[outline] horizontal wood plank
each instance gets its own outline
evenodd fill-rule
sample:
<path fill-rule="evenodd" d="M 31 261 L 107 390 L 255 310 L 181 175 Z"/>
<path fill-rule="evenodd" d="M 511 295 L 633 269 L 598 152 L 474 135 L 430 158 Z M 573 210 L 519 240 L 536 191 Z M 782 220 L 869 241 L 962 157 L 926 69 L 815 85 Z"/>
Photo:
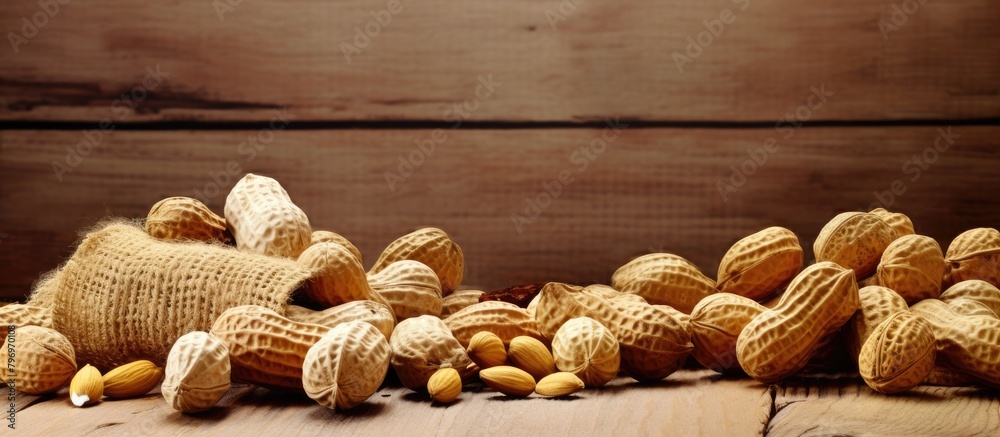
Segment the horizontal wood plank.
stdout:
<path fill-rule="evenodd" d="M 18 428 L 31 435 L 111 433 L 118 435 L 339 435 L 365 436 L 378 435 L 503 436 L 658 435 L 666 433 L 684 435 L 760 436 L 772 408 L 769 390 L 748 380 L 719 380 L 709 371 L 680 371 L 659 384 L 641 385 L 623 377 L 600 389 L 585 390 L 565 399 L 546 399 L 535 396 L 525 399 L 512 399 L 474 384 L 468 385 L 458 401 L 449 405 L 433 404 L 427 395 L 418 394 L 396 385 L 385 387 L 354 410 L 342 413 L 328 410 L 306 397 L 284 395 L 245 385 L 233 388 L 215 409 L 200 415 L 183 415 L 171 409 L 158 394 L 139 399 L 104 402 L 89 408 L 72 408 L 66 396 L 32 406 L 17 415 Z"/>
<path fill-rule="evenodd" d="M 554 281 L 607 282 L 615 269 L 633 257 L 658 250 L 687 257 L 713 278 L 726 249 L 739 238 L 768 226 L 781 225 L 796 231 L 810 259 L 812 242 L 822 226 L 838 212 L 882 205 L 911 215 L 918 232 L 936 238 L 944 247 L 961 231 L 975 227 L 1000 227 L 1000 199 L 996 194 L 1000 164 L 1000 127 L 950 127 L 954 143 L 938 153 L 933 144 L 947 128 L 803 128 L 787 138 L 771 129 L 625 129 L 618 135 L 593 129 L 517 130 L 359 130 L 252 132 L 242 131 L 115 131 L 78 162 L 66 149 L 75 150 L 85 135 L 77 131 L 0 131 L 0 296 L 22 298 L 39 274 L 54 267 L 71 254 L 79 231 L 109 215 L 142 218 L 156 201 L 175 194 L 198 197 L 221 214 L 227 192 L 246 171 L 276 177 L 309 216 L 314 228 L 338 231 L 358 245 L 368 266 L 391 240 L 422 226 L 441 226 L 462 246 L 466 259 L 465 283 L 496 289 L 519 283 Z M 441 139 L 427 157 L 414 142 Z M 66 166 L 60 183 L 52 164 Z M 246 138 L 262 138 L 256 149 Z M 778 147 L 766 151 L 771 138 Z M 603 147 L 602 135 L 612 141 Z"/>
<path fill-rule="evenodd" d="M 922 436 L 994 436 L 1000 434 L 1000 401 L 995 390 L 976 388 L 956 388 L 920 386 L 904 393 L 888 396 L 874 392 L 859 379 L 837 378 L 793 378 L 777 387 L 775 402 L 776 414 L 769 423 L 767 436 L 828 436 L 832 435 L 913 437 Z"/>
<path fill-rule="evenodd" d="M 612 116 L 638 120 L 703 121 L 775 121 L 787 116 L 820 120 L 965 119 L 1000 116 L 999 10 L 990 0 L 914 1 L 821 0 L 804 4 L 797 0 L 753 1 L 747 0 L 586 2 L 563 0 L 519 0 L 463 5 L 450 1 L 368 0 L 150 1 L 116 0 L 58 5 L 50 17 L 35 0 L 6 0 L 0 4 L 0 29 L 26 41 L 0 48 L 0 120 L 36 120 L 133 122 L 170 120 L 269 121 L 275 108 L 285 108 L 299 120 L 556 121 L 600 120 Z M 831 94 L 821 108 L 813 90 L 822 88 Z M 164 80 L 147 79 L 148 69 L 160 69 Z M 358 45 L 348 63 L 342 45 Z M 481 84 L 481 77 L 498 83 L 490 93 Z M 354 41 L 359 28 L 377 36 Z M 35 32 L 24 20 L 45 23 Z M 692 60 L 677 67 L 681 55 Z M 380 13 L 385 26 L 372 21 Z"/>

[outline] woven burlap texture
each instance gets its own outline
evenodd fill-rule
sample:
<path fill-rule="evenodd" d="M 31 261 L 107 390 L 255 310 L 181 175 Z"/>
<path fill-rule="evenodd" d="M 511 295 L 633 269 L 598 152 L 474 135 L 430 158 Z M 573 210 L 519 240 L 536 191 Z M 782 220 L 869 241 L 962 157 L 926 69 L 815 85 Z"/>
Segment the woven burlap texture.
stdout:
<path fill-rule="evenodd" d="M 46 285 L 48 289 L 44 298 L 52 306 L 55 328 L 68 337 L 75 349 L 78 363 L 94 365 L 103 371 L 139 359 L 148 359 L 162 366 L 174 341 L 185 333 L 196 330 L 208 331 L 218 316 L 228 308 L 250 304 L 263 306 L 283 314 L 292 294 L 309 276 L 309 271 L 294 261 L 240 251 L 232 248 L 198 242 L 168 242 L 151 238 L 140 228 L 128 223 L 111 223 L 88 234 L 70 259 Z"/>

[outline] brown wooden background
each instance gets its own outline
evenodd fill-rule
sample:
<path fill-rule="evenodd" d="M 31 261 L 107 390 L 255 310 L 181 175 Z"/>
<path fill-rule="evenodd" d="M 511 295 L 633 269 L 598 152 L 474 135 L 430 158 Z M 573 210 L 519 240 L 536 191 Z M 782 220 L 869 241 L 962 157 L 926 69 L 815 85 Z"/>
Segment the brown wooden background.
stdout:
<path fill-rule="evenodd" d="M 838 211 L 866 208 L 897 179 L 906 186 L 889 207 L 911 215 L 918 230 L 946 244 L 964 228 L 1000 225 L 1000 10 L 989 0 L 925 2 L 884 39 L 880 28 L 904 2 L 855 0 L 839 1 L 585 1 L 552 28 L 546 14 L 569 12 L 568 1 L 408 2 L 348 64 L 341 50 L 389 1 L 246 0 L 219 15 L 210 1 L 143 2 L 134 0 L 63 4 L 25 44 L 0 49 L 0 298 L 21 298 L 39 274 L 54 267 L 71 253 L 78 231 L 109 215 L 140 217 L 161 197 L 197 193 L 219 213 L 228 190 L 245 170 L 277 177 L 317 227 L 340 232 L 359 245 L 369 265 L 388 241 L 421 225 L 442 226 L 463 246 L 467 260 L 466 283 L 491 288 L 532 281 L 606 282 L 615 268 L 637 254 L 666 250 L 690 258 L 712 277 L 728 245 L 748 233 L 777 223 L 795 230 L 808 250 L 820 227 Z M 565 169 L 575 178 L 535 220 L 518 231 L 511 218 Z M 727 8 L 735 18 L 681 73 L 672 59 Z M 116 126 L 60 182 L 52 168 L 105 118 Z M 438 128 L 447 138 L 393 190 L 384 177 Z M 724 200 L 717 186 L 771 138 L 780 147 Z M 0 3 L 0 30 L 22 35 L 24 20 L 44 12 L 35 0 L 10 0 Z M 605 119 L 617 119 L 630 126 L 581 172 L 576 152 L 601 136 Z M 113 101 L 142 83 L 149 67 L 170 75 L 133 109 L 122 110 Z M 278 109 L 294 117 L 286 130 L 261 133 Z M 466 100 L 479 102 L 457 130 L 450 109 Z M 940 128 L 960 135 L 947 151 L 931 154 Z M 777 130 L 775 123 L 798 110 L 802 128 Z M 251 161 L 242 142 L 258 134 L 266 140 Z M 483 76 L 500 83 L 489 97 L 475 100 Z M 926 152 L 932 158 L 913 181 L 915 166 L 904 163 Z M 819 108 L 811 95 L 820 87 L 832 93 Z"/>

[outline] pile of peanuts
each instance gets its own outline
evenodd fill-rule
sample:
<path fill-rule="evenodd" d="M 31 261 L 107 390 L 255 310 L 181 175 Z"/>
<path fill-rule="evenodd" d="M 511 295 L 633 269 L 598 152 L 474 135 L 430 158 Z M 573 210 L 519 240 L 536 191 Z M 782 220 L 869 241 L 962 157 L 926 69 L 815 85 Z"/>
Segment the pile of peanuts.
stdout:
<path fill-rule="evenodd" d="M 767 385 L 800 373 L 810 363 L 846 353 L 865 382 L 876 392 L 897 393 L 922 384 L 1000 386 L 1000 234 L 993 228 L 970 229 L 955 238 L 945 253 L 934 239 L 916 234 L 908 216 L 883 210 L 840 213 L 823 227 L 814 245 L 815 262 L 805 266 L 804 251 L 792 230 L 769 227 L 737 241 L 724 255 L 715 281 L 681 256 L 658 252 L 639 257 L 615 270 L 609 285 L 528 284 L 494 292 L 459 290 L 464 270 L 463 251 L 443 230 L 424 228 L 392 241 L 366 273 L 359 250 L 345 238 L 332 232 L 312 229 L 307 217 L 276 180 L 248 173 L 227 197 L 224 218 L 193 198 L 172 197 L 155 204 L 144 222 L 149 235 L 166 240 L 199 240 L 272 256 L 295 259 L 312 273 L 283 313 L 256 306 L 230 307 L 206 330 L 187 333 L 175 341 L 165 363 L 137 363 L 128 368 L 129 396 L 141 395 L 158 385 L 171 408 L 190 413 L 212 409 L 235 381 L 304 393 L 326 408 L 345 410 L 361 404 L 379 389 L 391 368 L 404 386 L 445 404 L 458 399 L 464 386 L 478 380 L 507 396 L 566 396 L 582 389 L 603 386 L 621 374 L 641 382 L 665 379 L 692 359 L 718 373 L 745 374 Z M 19 338 L 18 389 L 31 393 L 55 392 L 70 383 L 70 397 L 85 404 L 99 401 L 101 373 L 89 366 L 77 370 L 72 347 L 52 326 L 49 310 L 26 305 L 0 307 L 0 319 L 25 327 Z"/>

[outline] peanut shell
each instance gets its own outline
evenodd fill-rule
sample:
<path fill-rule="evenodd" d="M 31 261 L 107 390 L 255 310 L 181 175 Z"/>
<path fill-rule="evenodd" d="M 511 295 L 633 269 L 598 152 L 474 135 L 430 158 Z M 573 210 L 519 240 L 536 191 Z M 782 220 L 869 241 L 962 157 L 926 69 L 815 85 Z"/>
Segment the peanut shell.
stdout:
<path fill-rule="evenodd" d="M 859 357 L 862 346 L 878 325 L 895 313 L 906 311 L 910 308 L 902 297 L 891 289 L 879 286 L 868 286 L 858 289 L 860 308 L 851 318 L 844 329 L 848 351 L 851 357 L 856 363 Z"/>
<path fill-rule="evenodd" d="M 386 299 L 371 288 L 363 268 L 359 261 L 343 246 L 337 243 L 323 242 L 308 247 L 298 258 L 297 262 L 311 270 L 311 276 L 303 288 L 304 298 L 326 307 L 330 307 L 357 300 L 371 300 L 391 307 Z"/>
<path fill-rule="evenodd" d="M 527 336 L 539 339 L 546 339 L 538 331 L 536 323 L 525 309 L 511 303 L 499 301 L 486 301 L 471 305 L 453 314 L 444 321 L 454 336 L 464 347 L 468 347 L 473 336 L 482 331 L 492 332 L 500 337 L 504 344 L 509 345 L 512 339 L 519 336 Z"/>
<path fill-rule="evenodd" d="M 930 374 L 935 362 L 935 338 L 930 325 L 919 316 L 907 311 L 900 311 L 891 315 L 876 327 L 862 346 L 858 363 L 861 376 L 872 389 L 882 393 L 896 393 L 908 390 L 919 384 Z"/>
<path fill-rule="evenodd" d="M 747 324 L 767 309 L 762 305 L 749 298 L 725 292 L 721 292 L 706 297 L 693 310 L 691 316 L 691 337 L 694 347 L 692 354 L 697 361 L 707 368 L 719 373 L 743 373 L 737 359 L 736 346 L 738 337 Z"/>
<path fill-rule="evenodd" d="M 377 273 L 366 276 L 372 289 L 386 300 L 393 310 L 397 320 L 424 315 L 440 316 L 443 304 L 441 285 L 436 273 L 429 267 L 418 261 L 408 260 L 403 260 L 392 263 Z"/>
<path fill-rule="evenodd" d="M 397 325 L 390 339 L 392 354 L 390 362 L 404 385 L 414 391 L 425 391 L 430 378 L 439 368 L 455 368 L 465 379 L 472 374 L 472 362 L 469 358 L 465 348 L 455 338 L 444 322 L 433 316 L 425 315 L 404 320 Z"/>
<path fill-rule="evenodd" d="M 199 200 L 187 197 L 170 197 L 157 202 L 148 213 L 145 223 L 145 230 L 151 237 L 167 240 L 182 240 L 186 239 L 227 244 L 233 244 L 233 237 L 228 229 L 226 220 L 212 211 Z"/>
<path fill-rule="evenodd" d="M 1000 288 L 1000 231 L 993 228 L 976 228 L 964 232 L 955 238 L 949 246 L 945 258 L 948 267 L 944 283 L 946 287 L 962 281 L 978 279 L 985 281 Z"/>
<path fill-rule="evenodd" d="M 217 404 L 230 388 L 231 382 L 231 371 L 228 347 L 223 341 L 206 332 L 194 331 L 181 336 L 171 347 L 164 370 L 164 380 L 160 390 L 165 400 L 173 409 L 187 413 L 193 413 L 205 411 Z"/>
<path fill-rule="evenodd" d="M 77 371 L 74 349 L 67 338 L 55 330 L 38 326 L 23 326 L 15 328 L 13 335 L 15 339 L 13 363 L 8 363 L 8 367 L 13 366 L 13 372 L 5 371 L 2 376 L 4 382 L 8 384 L 14 383 L 17 391 L 22 393 L 36 395 L 55 392 L 69 384 Z M 12 334 L 8 328 L 2 348 L 5 353 L 10 353 L 9 339 Z"/>
<path fill-rule="evenodd" d="M 820 262 L 805 269 L 791 281 L 777 306 L 758 315 L 743 330 L 737 340 L 737 357 L 741 366 L 748 375 L 764 383 L 773 383 L 792 375 L 803 368 L 816 351 L 821 340 L 841 328 L 859 308 L 858 291 L 853 271 L 830 262 Z"/>
<path fill-rule="evenodd" d="M 883 208 L 876 208 L 868 213 L 875 215 L 892 228 L 898 238 L 907 235 L 913 234 L 915 233 L 913 224 L 909 217 L 901 213 L 890 212 Z"/>
<path fill-rule="evenodd" d="M 238 248 L 268 255 L 295 259 L 310 245 L 312 232 L 308 218 L 302 210 L 292 202 L 287 192 L 277 181 L 271 178 L 248 173 L 233 187 L 226 200 L 225 211 L 225 218 Z"/>
<path fill-rule="evenodd" d="M 339 305 L 320 311 L 316 311 L 296 305 L 287 305 L 285 316 L 290 320 L 303 323 L 319 325 L 332 328 L 344 323 L 354 321 L 363 321 L 375 326 L 388 340 L 396 323 L 395 317 L 390 308 L 383 304 L 368 300 L 358 300 Z"/>
<path fill-rule="evenodd" d="M 717 291 L 743 296 L 756 301 L 766 300 L 784 288 L 803 266 L 803 251 L 798 239 L 792 231 L 781 227 L 769 227 L 737 241 L 727 252 L 719 265 Z"/>
<path fill-rule="evenodd" d="M 394 262 L 402 260 L 413 260 L 421 262 L 431 268 L 438 275 L 444 296 L 451 294 L 461 283 L 464 272 L 464 257 L 461 249 L 442 229 L 432 228 L 424 228 L 398 238 L 388 245 L 368 273 L 373 275 L 384 269 Z"/>
<path fill-rule="evenodd" d="M 229 308 L 220 315 L 214 324 L 211 333 L 228 345 L 233 379 L 273 388 L 291 389 L 297 391 L 302 391 L 302 369 L 304 358 L 309 349 L 329 331 L 328 327 L 314 324 L 295 322 L 267 308 L 251 305 Z"/>
<path fill-rule="evenodd" d="M 676 255 L 664 253 L 654 253 L 639 257 L 620 267 L 612 276 L 611 285 L 614 289 L 622 292 L 636 294 L 644 298 L 648 303 L 658 305 L 668 305 L 688 315 L 695 305 L 704 297 L 716 292 L 716 282 L 701 273 L 695 265 L 683 258 Z"/>
<path fill-rule="evenodd" d="M 1000 288 L 981 280 L 967 280 L 956 283 L 948 288 L 940 295 L 939 299 L 946 303 L 954 299 L 961 298 L 965 298 L 977 301 L 987 306 L 996 314 L 1000 314 Z"/>
<path fill-rule="evenodd" d="M 363 322 L 346 322 L 331 329 L 315 344 L 309 348 L 303 363 L 303 386 L 308 396 L 327 408 L 343 410 L 351 409 L 366 400 L 378 390 L 387 374 L 391 352 L 385 336 L 370 324 Z"/>
<path fill-rule="evenodd" d="M 577 376 L 589 387 L 601 387 L 616 377 L 619 371 L 621 358 L 618 342 L 610 330 L 592 318 L 586 317 L 579 317 L 571 319 L 562 325 L 556 333 L 552 341 L 552 352 L 557 368 L 563 372 L 569 372 Z"/>
<path fill-rule="evenodd" d="M 837 215 L 822 228 L 814 243 L 814 252 L 817 262 L 830 261 L 846 268 L 854 270 L 856 279 L 864 279 L 874 273 L 881 258 L 882 254 L 891 242 L 896 239 L 896 235 L 892 228 L 876 215 L 862 212 L 846 212 Z"/>
<path fill-rule="evenodd" d="M 345 247 L 353 255 L 358 259 L 359 263 L 363 263 L 362 256 L 357 247 L 346 238 L 334 232 L 322 230 L 316 230 L 312 232 L 310 240 L 310 245 L 313 245 L 324 242 L 331 242 L 339 244 Z"/>
<path fill-rule="evenodd" d="M 890 243 L 882 255 L 880 262 L 877 268 L 877 277 L 880 284 L 897 292 L 909 303 L 914 303 L 922 299 L 937 298 L 941 292 L 942 279 L 945 272 L 944 256 L 938 243 L 932 238 L 920 235 L 910 234 L 899 238 Z"/>

